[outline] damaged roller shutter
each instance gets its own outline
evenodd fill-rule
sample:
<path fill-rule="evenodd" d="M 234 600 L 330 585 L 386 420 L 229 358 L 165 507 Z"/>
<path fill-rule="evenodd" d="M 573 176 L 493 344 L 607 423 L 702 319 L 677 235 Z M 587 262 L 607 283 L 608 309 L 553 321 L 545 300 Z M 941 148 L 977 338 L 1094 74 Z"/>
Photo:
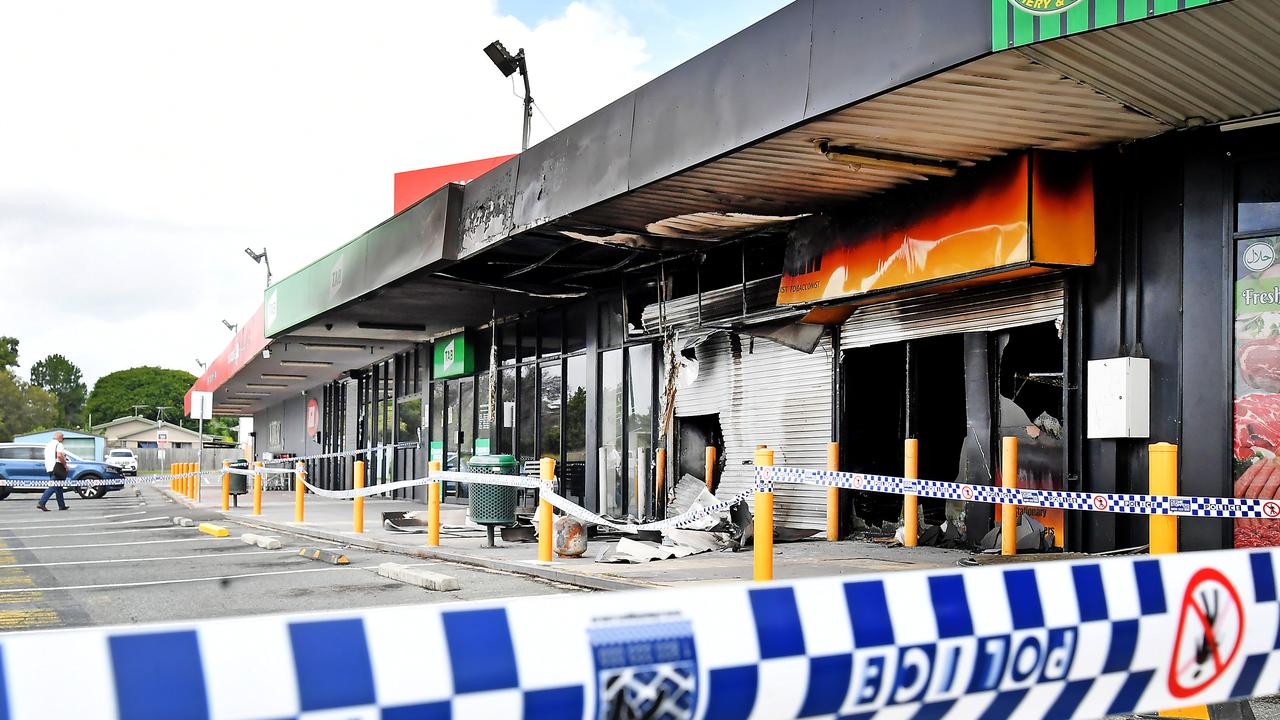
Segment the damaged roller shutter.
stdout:
<path fill-rule="evenodd" d="M 831 431 L 831 384 L 833 355 L 829 337 L 824 336 L 814 353 L 807 354 L 765 339 L 719 331 L 682 353 L 683 362 L 675 412 L 677 418 L 718 415 L 724 443 L 723 469 L 716 495 L 727 498 L 751 486 L 754 478 L 753 456 L 756 446 L 764 443 L 775 450 L 775 464 L 817 468 L 825 467 L 827 448 Z M 826 528 L 825 490 L 817 486 L 778 486 L 775 497 L 775 520 L 781 526 L 818 530 Z"/>

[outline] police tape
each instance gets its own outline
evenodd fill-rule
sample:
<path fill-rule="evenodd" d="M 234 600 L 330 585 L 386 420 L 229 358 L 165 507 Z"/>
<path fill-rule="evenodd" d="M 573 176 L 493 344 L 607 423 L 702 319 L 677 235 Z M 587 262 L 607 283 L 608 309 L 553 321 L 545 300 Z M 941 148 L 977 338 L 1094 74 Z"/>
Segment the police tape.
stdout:
<path fill-rule="evenodd" d="M 671 590 L 541 596 L 494 602 L 432 604 L 314 614 L 221 619 L 169 624 L 8 633 L 0 637 L 0 671 L 5 718 L 190 718 L 204 720 L 257 717 L 626 718 L 744 718 L 871 717 L 1081 719 L 1207 704 L 1274 693 L 1280 688 L 1280 609 L 1276 580 L 1280 550 L 1267 549 L 899 572 L 757 584 L 718 584 Z M 77 669 L 76 692 L 49 692 L 47 682 L 69 668 Z"/>
<path fill-rule="evenodd" d="M 419 447 L 419 442 L 403 442 L 353 450 L 337 451 L 312 455 L 283 458 L 275 458 L 263 461 L 264 465 L 268 467 L 273 464 L 302 462 L 362 455 L 406 449 L 415 449 Z"/>
<path fill-rule="evenodd" d="M 756 468 L 756 482 L 760 488 L 775 484 L 800 484 L 903 495 L 909 494 L 938 499 L 1088 511 L 1146 515 L 1170 515 L 1194 517 L 1257 518 L 1280 519 L 1280 500 L 1243 498 L 1097 493 L 1033 489 L 1008 489 L 992 486 L 904 478 L 891 476 L 780 466 L 761 466 Z"/>

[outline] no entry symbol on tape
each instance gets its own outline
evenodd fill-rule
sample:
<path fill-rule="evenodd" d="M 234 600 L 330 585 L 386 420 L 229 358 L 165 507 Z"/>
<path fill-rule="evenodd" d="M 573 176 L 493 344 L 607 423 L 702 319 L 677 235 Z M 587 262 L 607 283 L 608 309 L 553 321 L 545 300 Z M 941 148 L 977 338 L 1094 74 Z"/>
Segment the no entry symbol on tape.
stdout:
<path fill-rule="evenodd" d="M 1267 517 L 1272 518 L 1280 517 L 1280 503 L 1269 501 L 1263 505 L 1263 512 Z"/>
<path fill-rule="evenodd" d="M 967 501 L 972 500 L 974 496 L 974 489 L 968 485 L 964 485 L 961 489 L 961 494 L 963 499 Z"/>
<path fill-rule="evenodd" d="M 1102 495 L 1094 495 L 1093 498 L 1092 503 L 1096 509 L 1101 510 L 1105 510 L 1108 502 L 1106 497 Z"/>
<path fill-rule="evenodd" d="M 1207 687 L 1223 675 L 1237 655 L 1242 644 L 1244 631 L 1243 607 L 1237 590 L 1223 574 L 1213 568 L 1205 568 L 1196 572 L 1191 578 L 1184 593 L 1168 678 L 1168 687 L 1171 695 L 1179 699 L 1191 697 Z"/>

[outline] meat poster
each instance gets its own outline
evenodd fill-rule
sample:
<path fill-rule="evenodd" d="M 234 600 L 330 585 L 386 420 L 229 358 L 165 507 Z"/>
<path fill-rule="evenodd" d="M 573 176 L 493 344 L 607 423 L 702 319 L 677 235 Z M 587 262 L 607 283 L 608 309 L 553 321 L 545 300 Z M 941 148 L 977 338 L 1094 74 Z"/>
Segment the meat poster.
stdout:
<path fill-rule="evenodd" d="M 1234 387 L 1234 495 L 1238 497 L 1270 499 L 1280 497 L 1280 390 L 1280 263 L 1276 259 L 1280 237 L 1238 240 L 1236 250 L 1234 341 L 1235 370 Z M 1236 519 L 1234 537 L 1236 547 L 1280 546 L 1280 520 Z"/>

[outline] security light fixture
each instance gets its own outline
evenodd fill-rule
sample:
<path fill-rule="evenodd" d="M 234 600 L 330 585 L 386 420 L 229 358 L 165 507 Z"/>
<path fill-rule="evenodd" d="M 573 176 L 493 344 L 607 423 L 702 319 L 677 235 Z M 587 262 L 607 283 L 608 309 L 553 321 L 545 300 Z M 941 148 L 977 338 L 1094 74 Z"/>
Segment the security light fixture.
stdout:
<path fill-rule="evenodd" d="M 315 368 L 332 366 L 333 362 L 327 361 L 299 360 L 281 360 L 279 364 L 282 366 L 291 367 L 315 367 Z"/>
<path fill-rule="evenodd" d="M 244 252 L 257 263 L 261 264 L 265 263 L 267 276 L 266 283 L 268 287 L 271 285 L 271 278 L 272 276 L 266 247 L 259 253 L 254 251 L 250 248 L 246 247 Z"/>
<path fill-rule="evenodd" d="M 307 375 L 273 373 L 264 373 L 260 376 L 265 379 L 294 381 L 307 379 Z"/>
<path fill-rule="evenodd" d="M 509 77 L 518 70 L 524 83 L 522 152 L 528 148 L 533 105 L 530 89 L 525 52 L 523 48 L 518 49 L 515 55 L 510 54 L 500 41 L 495 41 L 484 48 L 484 52 L 505 77 Z"/>
<path fill-rule="evenodd" d="M 196 358 L 195 361 L 198 366 L 203 370 L 207 368 L 207 364 L 201 361 L 200 359 Z"/>
<path fill-rule="evenodd" d="M 236 332 L 238 329 L 238 324 L 234 323 L 230 323 L 230 322 L 224 319 L 220 322 L 232 332 Z"/>
<path fill-rule="evenodd" d="M 864 149 L 851 146 L 840 146 L 831 144 L 827 139 L 814 140 L 815 148 L 830 161 L 848 164 L 856 170 L 865 167 L 871 167 L 889 170 L 895 170 L 928 176 L 951 177 L 956 174 L 958 168 L 945 162 Z"/>

